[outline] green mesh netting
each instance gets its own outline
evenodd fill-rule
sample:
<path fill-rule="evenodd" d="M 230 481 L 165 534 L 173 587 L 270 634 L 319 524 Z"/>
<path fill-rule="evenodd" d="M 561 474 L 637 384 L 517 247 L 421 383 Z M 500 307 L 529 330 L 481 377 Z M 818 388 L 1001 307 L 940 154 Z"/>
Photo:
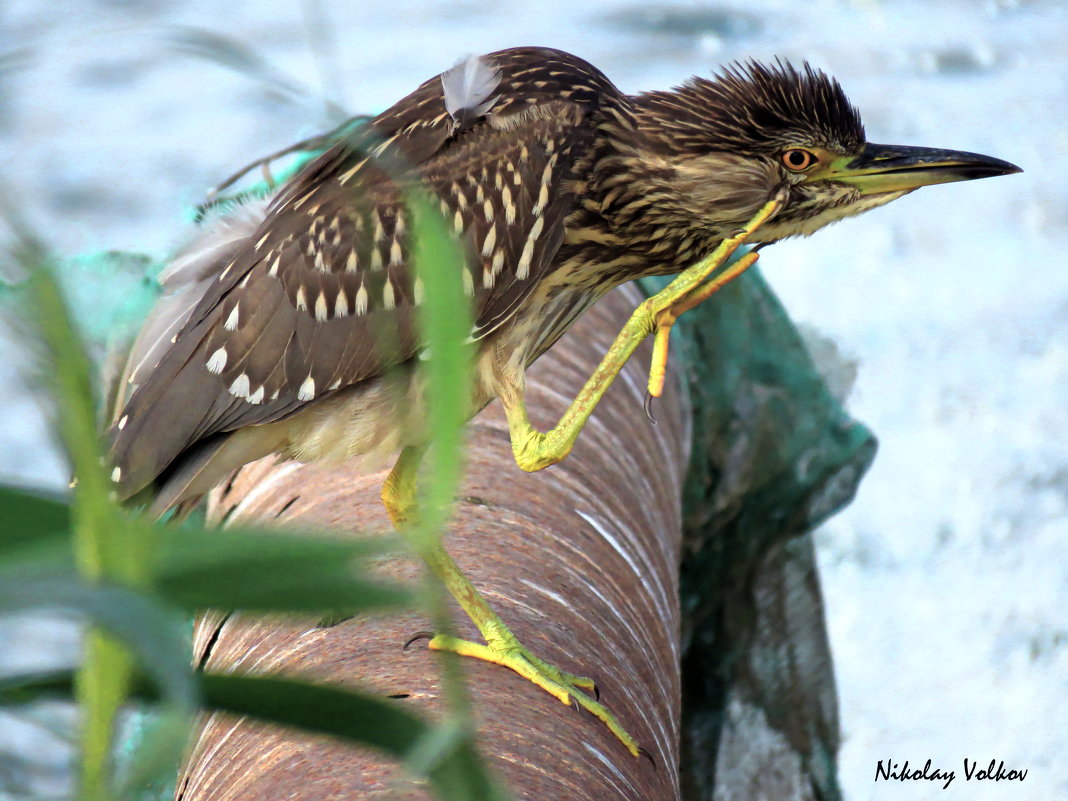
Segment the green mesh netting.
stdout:
<path fill-rule="evenodd" d="M 694 411 L 693 449 L 684 496 L 684 548 L 680 589 L 683 614 L 683 786 L 687 799 L 840 797 L 834 768 L 838 742 L 837 704 L 810 531 L 850 501 L 875 452 L 876 440 L 864 426 L 852 420 L 832 395 L 792 322 L 755 267 L 680 320 L 673 346 L 683 363 Z M 650 293 L 664 285 L 659 279 L 643 285 Z"/>

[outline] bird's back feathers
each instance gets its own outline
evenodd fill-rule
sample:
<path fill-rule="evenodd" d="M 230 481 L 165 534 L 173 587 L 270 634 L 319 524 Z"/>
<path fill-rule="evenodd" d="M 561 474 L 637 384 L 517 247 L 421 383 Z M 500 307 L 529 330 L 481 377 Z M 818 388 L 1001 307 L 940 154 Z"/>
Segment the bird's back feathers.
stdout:
<path fill-rule="evenodd" d="M 603 75 L 580 59 L 550 49 L 522 48 L 496 53 L 450 77 L 432 79 L 374 120 L 370 128 L 334 146 L 303 169 L 270 204 L 259 223 L 207 241 L 179 274 L 191 278 L 185 295 L 158 308 L 138 350 L 126 397 L 110 430 L 113 475 L 122 498 L 137 493 L 201 440 L 244 427 L 277 421 L 414 356 L 420 347 L 414 311 L 423 290 L 410 268 L 412 224 L 402 198 L 405 187 L 420 184 L 439 197 L 441 211 L 468 251 L 462 278 L 474 304 L 475 338 L 488 336 L 512 316 L 552 263 L 574 200 L 567 185 L 597 132 L 589 120 L 603 101 L 619 102 L 621 95 Z M 480 108 L 490 116 L 472 120 L 468 114 Z"/>

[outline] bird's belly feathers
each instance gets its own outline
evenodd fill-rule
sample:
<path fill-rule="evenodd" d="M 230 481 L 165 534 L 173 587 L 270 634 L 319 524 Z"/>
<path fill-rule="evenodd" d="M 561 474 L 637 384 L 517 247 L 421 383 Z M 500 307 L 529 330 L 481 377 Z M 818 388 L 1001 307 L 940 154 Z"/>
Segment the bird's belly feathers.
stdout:
<path fill-rule="evenodd" d="M 388 374 L 355 385 L 311 405 L 289 418 L 257 428 L 278 428 L 281 435 L 283 456 L 301 461 L 340 461 L 361 457 L 368 470 L 377 467 L 378 462 L 394 454 L 404 446 L 420 444 L 426 437 L 426 417 L 421 378 L 414 364 L 409 362 L 394 367 Z"/>

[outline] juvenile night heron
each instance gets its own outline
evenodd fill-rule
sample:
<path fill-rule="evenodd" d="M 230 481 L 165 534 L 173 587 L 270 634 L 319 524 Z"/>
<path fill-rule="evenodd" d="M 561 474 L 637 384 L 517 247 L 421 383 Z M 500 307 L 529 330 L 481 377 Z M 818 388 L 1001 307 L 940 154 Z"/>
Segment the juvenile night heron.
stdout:
<path fill-rule="evenodd" d="M 595 67 L 567 53 L 545 48 L 516 48 L 469 60 L 424 84 L 353 136 L 334 145 L 298 173 L 269 203 L 242 208 L 206 228 L 163 274 L 166 293 L 133 347 L 110 435 L 113 479 L 123 499 L 154 486 L 157 510 L 200 496 L 236 467 L 273 452 L 301 461 L 401 451 L 382 493 L 390 516 L 402 531 L 414 508 L 415 475 L 426 440 L 415 314 L 424 290 L 409 268 L 413 225 L 404 192 L 415 185 L 432 191 L 468 255 L 461 279 L 472 304 L 477 357 L 470 413 L 499 397 L 507 414 L 515 459 L 523 470 L 539 470 L 564 458 L 607 385 L 644 335 L 656 333 L 650 391 L 659 394 L 667 355 L 667 334 L 677 315 L 698 303 L 756 259 L 755 252 L 722 267 L 742 241 L 771 243 L 887 203 L 921 186 L 1019 172 L 1007 162 L 972 153 L 868 144 L 858 115 L 835 80 L 812 68 L 752 63 L 733 67 L 713 80 L 694 78 L 675 90 L 625 96 Z M 669 287 L 640 306 L 603 363 L 553 430 L 534 430 L 524 408 L 524 373 L 599 296 L 635 277 L 681 273 Z M 638 745 L 588 693 L 593 682 L 562 672 L 525 650 L 443 549 L 424 556 L 479 628 L 485 644 L 434 636 L 429 645 L 507 665 L 567 703 L 573 699 L 602 719 L 635 755 Z"/>

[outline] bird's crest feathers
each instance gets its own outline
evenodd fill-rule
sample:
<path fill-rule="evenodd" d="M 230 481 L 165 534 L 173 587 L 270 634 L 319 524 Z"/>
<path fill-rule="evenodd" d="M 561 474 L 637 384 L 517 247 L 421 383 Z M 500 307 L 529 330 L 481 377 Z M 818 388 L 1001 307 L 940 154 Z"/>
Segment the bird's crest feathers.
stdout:
<path fill-rule="evenodd" d="M 638 106 L 645 111 L 646 122 L 643 126 L 672 150 L 695 154 L 712 151 L 757 154 L 770 148 L 802 144 L 817 144 L 846 152 L 858 151 L 866 140 L 859 113 L 836 80 L 806 63 L 800 69 L 778 58 L 772 65 L 752 60 L 733 64 L 712 80 L 695 76 L 671 91 L 650 92 L 637 97 Z M 659 138 L 654 135 L 658 127 L 664 132 Z"/>

